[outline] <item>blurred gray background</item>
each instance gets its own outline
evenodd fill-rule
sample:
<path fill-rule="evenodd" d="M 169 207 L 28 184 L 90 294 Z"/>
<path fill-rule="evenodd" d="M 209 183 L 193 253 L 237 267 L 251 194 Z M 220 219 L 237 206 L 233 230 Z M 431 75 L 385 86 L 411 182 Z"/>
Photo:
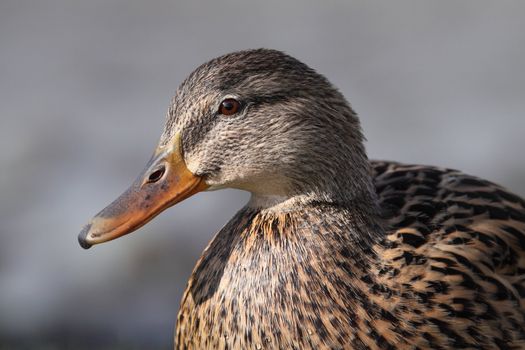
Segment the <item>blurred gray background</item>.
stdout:
<path fill-rule="evenodd" d="M 171 209 L 134 234 L 84 252 L 77 243 L 77 234 L 84 223 L 125 189 L 146 163 L 159 137 L 170 98 L 181 81 L 198 65 L 217 55 L 240 49 L 266 47 L 284 50 L 326 75 L 348 98 L 361 117 L 370 157 L 453 167 L 495 181 L 525 196 L 525 62 L 525 1 L 418 1 L 213 1 L 121 0 L 0 0 L 0 349 L 170 349 L 173 329 L 183 288 L 194 264 L 209 239 L 248 198 L 246 192 L 226 191 L 200 194 Z"/>

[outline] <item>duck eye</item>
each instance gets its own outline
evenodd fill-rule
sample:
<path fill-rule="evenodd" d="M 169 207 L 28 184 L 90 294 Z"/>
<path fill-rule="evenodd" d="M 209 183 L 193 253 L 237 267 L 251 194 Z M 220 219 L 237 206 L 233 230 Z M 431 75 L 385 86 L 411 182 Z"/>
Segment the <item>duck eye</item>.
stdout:
<path fill-rule="evenodd" d="M 240 107 L 240 103 L 236 100 L 232 98 L 229 98 L 222 101 L 219 108 L 219 114 L 229 116 L 234 114 L 237 113 Z"/>
<path fill-rule="evenodd" d="M 165 171 L 165 167 L 163 165 L 162 167 L 156 170 L 149 175 L 147 182 L 149 183 L 153 183 L 159 181 L 163 175 Z"/>

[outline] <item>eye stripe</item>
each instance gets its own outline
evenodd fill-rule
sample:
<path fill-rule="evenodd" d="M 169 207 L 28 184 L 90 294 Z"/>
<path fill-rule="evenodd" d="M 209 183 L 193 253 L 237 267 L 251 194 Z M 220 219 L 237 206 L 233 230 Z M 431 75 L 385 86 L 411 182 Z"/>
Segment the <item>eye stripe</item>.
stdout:
<path fill-rule="evenodd" d="M 295 98 L 300 96 L 297 94 L 289 93 L 291 94 L 283 94 L 263 95 L 255 96 L 251 98 L 250 99 L 251 102 L 256 105 L 265 104 L 274 104 L 291 100 Z"/>

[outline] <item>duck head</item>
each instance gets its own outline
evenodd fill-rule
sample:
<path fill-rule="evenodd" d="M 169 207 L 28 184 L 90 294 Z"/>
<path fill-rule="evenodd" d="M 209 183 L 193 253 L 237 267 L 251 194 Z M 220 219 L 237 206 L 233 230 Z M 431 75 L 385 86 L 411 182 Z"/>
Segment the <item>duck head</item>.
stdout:
<path fill-rule="evenodd" d="M 166 124 L 157 148 L 144 170 L 128 190 L 91 220 L 79 234 L 79 242 L 84 248 L 119 237 L 136 230 L 165 209 L 200 191 L 224 188 L 234 188 L 250 191 L 252 195 L 249 205 L 263 207 L 280 207 L 283 211 L 292 202 L 294 207 L 310 201 L 320 201 L 333 203 L 370 202 L 374 192 L 369 175 L 368 164 L 358 119 L 343 96 L 324 77 L 291 56 L 275 50 L 259 49 L 232 53 L 214 59 L 197 68 L 179 87 L 167 113 Z"/>

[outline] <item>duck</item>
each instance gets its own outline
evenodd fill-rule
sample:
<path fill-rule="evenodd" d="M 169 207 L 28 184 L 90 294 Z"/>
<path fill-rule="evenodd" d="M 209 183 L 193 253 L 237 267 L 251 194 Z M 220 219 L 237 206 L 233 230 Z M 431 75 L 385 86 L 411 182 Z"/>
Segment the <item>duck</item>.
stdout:
<path fill-rule="evenodd" d="M 144 170 L 122 195 L 91 219 L 78 236 L 80 245 L 85 249 L 135 231 L 162 211 L 199 192 L 231 188 L 251 192 L 250 200 L 212 239 L 195 265 L 180 304 L 174 338 L 174 349 L 525 349 L 525 200 L 498 185 L 453 169 L 368 159 L 359 118 L 341 92 L 322 75 L 289 54 L 270 49 L 252 49 L 225 54 L 201 65 L 182 82 L 171 102 L 160 141 Z"/>

